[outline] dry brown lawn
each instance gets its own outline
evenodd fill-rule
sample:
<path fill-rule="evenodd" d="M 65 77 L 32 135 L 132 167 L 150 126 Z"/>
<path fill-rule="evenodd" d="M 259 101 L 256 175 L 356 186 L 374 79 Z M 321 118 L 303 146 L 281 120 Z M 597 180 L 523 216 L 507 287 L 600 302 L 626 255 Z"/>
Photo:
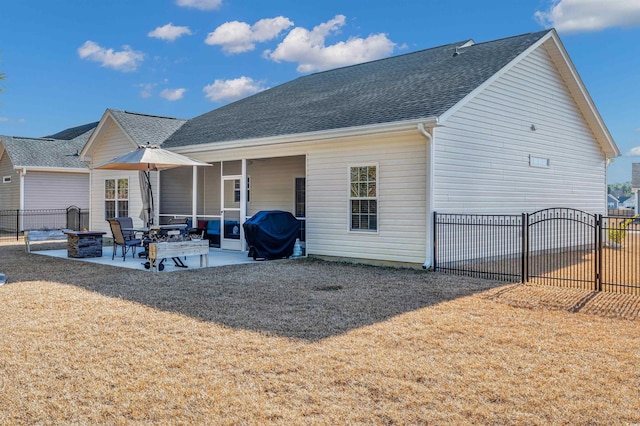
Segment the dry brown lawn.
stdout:
<path fill-rule="evenodd" d="M 305 260 L 272 262 L 157 274 L 24 254 L 20 245 L 0 247 L 0 272 L 6 272 L 9 282 L 0 288 L 0 424 L 490 424 L 627 424 L 640 423 L 640 297 L 636 296 L 498 283 L 413 270 L 400 270 Z"/>

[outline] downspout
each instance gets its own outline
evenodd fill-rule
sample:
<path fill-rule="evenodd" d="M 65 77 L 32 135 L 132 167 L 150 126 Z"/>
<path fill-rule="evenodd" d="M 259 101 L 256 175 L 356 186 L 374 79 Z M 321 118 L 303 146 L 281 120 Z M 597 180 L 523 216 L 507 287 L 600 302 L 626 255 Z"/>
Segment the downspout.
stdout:
<path fill-rule="evenodd" d="M 426 195 L 426 211 L 425 225 L 426 230 L 425 235 L 426 240 L 425 261 L 423 265 L 423 269 L 429 269 L 433 263 L 433 244 L 433 224 L 430 223 L 433 214 L 434 192 L 434 155 L 435 151 L 434 146 L 434 138 L 426 129 L 423 123 L 418 123 L 417 128 L 420 133 L 427 139 L 428 143 L 426 162 L 427 172 Z"/>
<path fill-rule="evenodd" d="M 24 227 L 23 224 L 24 223 L 23 219 L 25 204 L 25 176 L 27 172 L 26 166 L 19 171 L 20 177 L 20 216 L 18 226 L 22 232 Z"/>
<path fill-rule="evenodd" d="M 25 206 L 25 176 L 27 172 L 27 171 L 26 167 L 24 167 L 19 171 L 20 177 L 20 210 L 23 211 Z"/>

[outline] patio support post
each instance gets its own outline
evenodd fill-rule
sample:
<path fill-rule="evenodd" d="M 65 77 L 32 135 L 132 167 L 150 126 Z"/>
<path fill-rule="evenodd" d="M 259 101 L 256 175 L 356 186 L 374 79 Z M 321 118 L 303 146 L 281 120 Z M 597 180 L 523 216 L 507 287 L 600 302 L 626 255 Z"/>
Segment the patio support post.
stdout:
<path fill-rule="evenodd" d="M 192 227 L 195 228 L 197 227 L 197 205 L 198 201 L 197 197 L 198 193 L 198 167 L 193 165 L 192 170 L 192 216 Z"/>
<path fill-rule="evenodd" d="M 240 192 L 240 235 L 241 251 L 247 251 L 243 225 L 246 219 L 247 213 L 247 161 L 245 157 L 241 161 L 241 169 Z"/>

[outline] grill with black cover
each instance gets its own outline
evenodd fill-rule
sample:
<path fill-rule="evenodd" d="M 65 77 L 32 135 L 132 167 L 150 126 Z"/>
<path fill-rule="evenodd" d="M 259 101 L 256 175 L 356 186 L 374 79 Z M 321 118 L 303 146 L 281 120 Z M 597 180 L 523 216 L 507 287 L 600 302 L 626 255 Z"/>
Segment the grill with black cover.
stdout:
<path fill-rule="evenodd" d="M 291 213 L 277 210 L 270 211 L 261 211 L 255 214 L 243 224 L 245 234 L 245 238 L 249 247 L 248 257 L 259 258 L 268 260 L 272 259 L 289 258 L 293 253 L 295 244 L 300 232 L 300 223 Z"/>

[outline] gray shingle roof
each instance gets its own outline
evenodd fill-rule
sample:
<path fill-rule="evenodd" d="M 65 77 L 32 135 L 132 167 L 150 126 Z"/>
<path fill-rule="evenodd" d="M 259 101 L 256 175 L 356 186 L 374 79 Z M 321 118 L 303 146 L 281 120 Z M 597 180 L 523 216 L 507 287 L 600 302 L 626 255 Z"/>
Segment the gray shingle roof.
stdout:
<path fill-rule="evenodd" d="M 90 130 L 93 130 L 100 123 L 98 122 L 91 123 L 66 129 L 55 134 L 47 136 L 44 136 L 44 138 L 64 140 L 70 140 L 79 137 L 79 136 L 87 134 L 87 140 L 90 135 Z"/>
<path fill-rule="evenodd" d="M 44 138 L 28 138 L 5 136 L 0 137 L 10 158 L 14 166 L 29 167 L 55 167 L 78 168 L 86 168 L 85 164 L 79 160 L 78 153 L 83 147 L 88 137 L 86 134 L 86 138 L 80 137 L 70 140 L 63 140 Z"/>
<path fill-rule="evenodd" d="M 187 120 L 168 117 L 164 117 L 124 111 L 109 109 L 109 111 L 114 118 L 125 131 L 138 145 L 155 144 L 160 144 L 184 124 Z"/>
<path fill-rule="evenodd" d="M 305 76 L 219 108 L 190 120 L 164 142 L 163 147 L 171 147 L 294 134 L 433 117 L 443 114 L 551 30 L 537 32 L 473 45 L 455 50 L 466 42 L 455 43 L 389 58 Z"/>
<path fill-rule="evenodd" d="M 90 137 L 98 122 L 66 129 L 51 136 L 42 138 L 36 138 L 0 136 L 0 138 L 14 166 L 31 167 L 43 167 L 86 168 L 85 164 L 80 160 L 78 155 Z"/>

